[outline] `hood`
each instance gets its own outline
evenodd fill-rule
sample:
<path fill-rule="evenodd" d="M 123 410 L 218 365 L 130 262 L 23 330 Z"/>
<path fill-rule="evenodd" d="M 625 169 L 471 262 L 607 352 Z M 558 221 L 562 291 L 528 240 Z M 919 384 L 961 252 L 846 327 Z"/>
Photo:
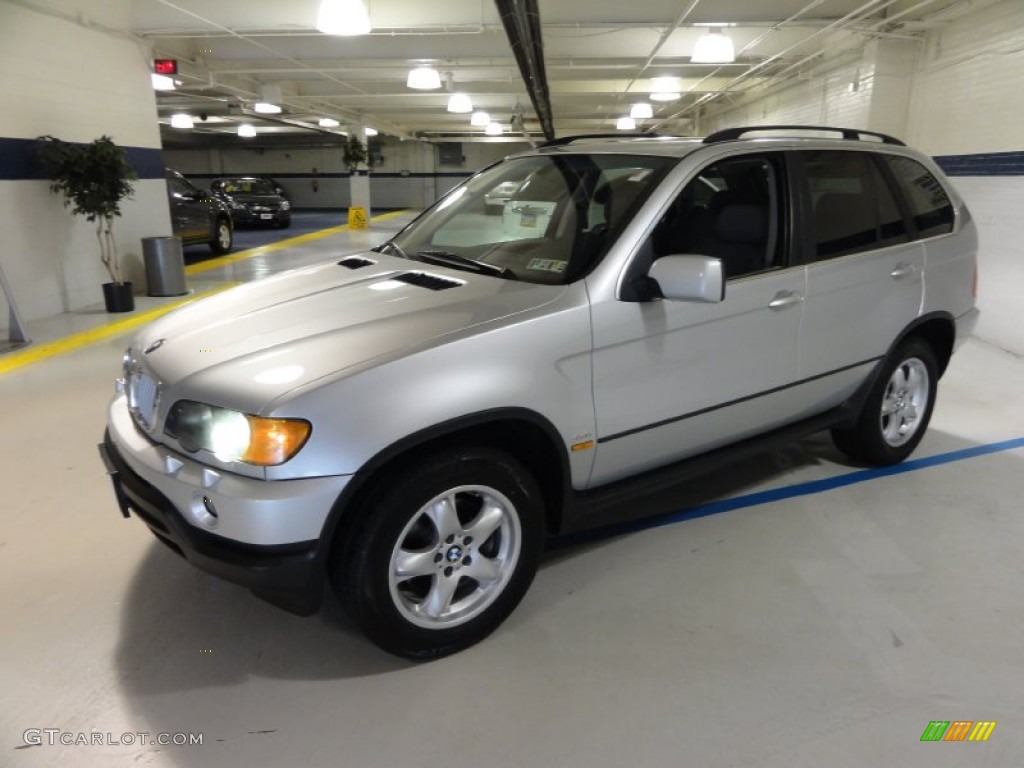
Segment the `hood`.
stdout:
<path fill-rule="evenodd" d="M 133 341 L 133 350 L 156 375 L 171 399 L 202 397 L 205 401 L 259 413 L 274 399 L 325 376 L 355 370 L 431 345 L 439 340 L 549 303 L 566 291 L 564 286 L 531 284 L 430 265 L 371 252 L 286 273 L 238 287 L 177 310 L 143 329 Z"/>

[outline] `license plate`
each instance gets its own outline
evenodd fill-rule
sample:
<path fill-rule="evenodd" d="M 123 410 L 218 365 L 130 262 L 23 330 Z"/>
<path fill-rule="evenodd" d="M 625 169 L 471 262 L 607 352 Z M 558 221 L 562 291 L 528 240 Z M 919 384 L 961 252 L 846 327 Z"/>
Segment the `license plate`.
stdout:
<path fill-rule="evenodd" d="M 155 381 L 142 371 L 133 374 L 129 382 L 129 407 L 144 428 L 150 429 L 155 414 L 157 394 L 157 386 Z"/>
<path fill-rule="evenodd" d="M 260 214 L 260 218 L 266 220 L 268 220 L 272 218 L 272 214 L 264 213 L 265 214 Z"/>

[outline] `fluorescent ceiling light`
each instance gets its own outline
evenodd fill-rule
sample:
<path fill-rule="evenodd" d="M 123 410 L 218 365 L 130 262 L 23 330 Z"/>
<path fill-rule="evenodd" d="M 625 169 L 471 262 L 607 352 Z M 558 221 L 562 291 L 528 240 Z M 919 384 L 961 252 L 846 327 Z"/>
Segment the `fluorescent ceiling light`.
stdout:
<path fill-rule="evenodd" d="M 340 123 L 337 119 L 324 117 L 319 119 L 318 123 L 320 127 L 329 128 L 339 127 Z"/>
<path fill-rule="evenodd" d="M 477 111 L 472 114 L 471 121 L 471 126 L 480 127 L 486 126 L 491 122 L 490 119 L 489 113 L 482 111 Z"/>
<path fill-rule="evenodd" d="M 433 90 L 441 87 L 440 75 L 436 69 L 426 66 L 422 66 L 410 70 L 407 79 L 407 87 L 419 90 Z"/>
<path fill-rule="evenodd" d="M 730 37 L 723 33 L 721 29 L 711 29 L 710 31 L 700 36 L 695 44 L 691 59 L 691 63 L 703 63 L 707 64 L 730 63 L 735 61 L 735 53 L 733 41 Z"/>
<path fill-rule="evenodd" d="M 237 131 L 238 137 L 249 138 L 255 137 L 257 134 L 255 127 L 250 124 L 239 124 Z"/>
<path fill-rule="evenodd" d="M 655 101 L 672 101 L 678 99 L 680 95 L 680 88 L 678 78 L 672 77 L 660 77 L 652 79 L 651 91 L 650 98 Z"/>
<path fill-rule="evenodd" d="M 499 123 L 495 122 L 489 122 L 484 130 L 487 135 L 501 135 L 503 132 L 503 128 Z"/>
<path fill-rule="evenodd" d="M 372 29 L 367 9 L 362 0 L 321 0 L 316 24 L 316 28 L 325 34 L 343 36 L 352 36 L 368 34 Z"/>
<path fill-rule="evenodd" d="M 171 125 L 173 128 L 186 129 L 192 129 L 194 125 L 193 120 L 190 115 L 183 113 L 173 114 L 171 118 Z"/>
<path fill-rule="evenodd" d="M 636 126 L 635 120 L 631 117 L 627 116 L 619 117 L 616 123 L 616 128 L 619 130 L 635 130 Z"/>
<path fill-rule="evenodd" d="M 154 90 L 163 91 L 168 91 L 175 90 L 175 82 L 173 78 L 168 76 L 155 73 L 151 73 L 151 82 Z"/>
<path fill-rule="evenodd" d="M 366 137 L 373 137 L 379 135 L 379 131 L 371 127 L 367 126 L 364 132 Z"/>
<path fill-rule="evenodd" d="M 473 108 L 471 100 L 468 94 L 460 92 L 450 94 L 446 111 L 454 113 L 471 113 Z"/>
<path fill-rule="evenodd" d="M 653 112 L 652 107 L 648 102 L 633 103 L 630 113 L 630 117 L 636 119 L 649 119 L 653 118 Z"/>
<path fill-rule="evenodd" d="M 282 111 L 281 107 L 275 104 L 264 102 L 258 102 L 253 105 L 253 110 L 258 113 L 271 114 L 277 114 Z"/>

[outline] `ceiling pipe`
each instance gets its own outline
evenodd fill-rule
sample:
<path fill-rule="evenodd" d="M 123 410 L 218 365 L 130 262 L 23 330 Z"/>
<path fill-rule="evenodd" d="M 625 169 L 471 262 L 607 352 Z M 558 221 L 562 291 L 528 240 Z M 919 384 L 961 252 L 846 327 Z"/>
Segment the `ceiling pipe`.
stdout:
<path fill-rule="evenodd" d="M 549 141 L 555 138 L 549 90 L 545 69 L 539 10 L 537 0 L 495 0 L 496 5 L 531 101 L 539 119 L 543 136 Z"/>
<path fill-rule="evenodd" d="M 881 10 L 894 4 L 897 0 L 869 0 L 837 20 L 811 34 L 794 44 L 752 66 L 725 85 L 719 92 L 724 92 L 747 79 L 751 76 L 799 47 L 825 33 L 846 28 L 850 26 L 868 12 Z M 678 119 L 699 108 L 713 99 L 718 93 L 703 96 L 669 116 L 656 121 L 648 130 L 654 130 L 659 126 Z M 785 26 L 810 9 L 822 4 L 823 0 L 814 0 L 776 28 Z M 744 47 L 741 53 L 757 45 L 768 33 L 766 33 Z M 714 75 L 717 70 L 708 76 Z"/>
<path fill-rule="evenodd" d="M 623 95 L 629 96 L 632 88 L 636 82 L 651 66 L 660 50 L 672 35 L 686 20 L 695 9 L 701 0 L 689 0 L 687 7 L 683 10 L 674 23 L 663 30 L 658 40 L 642 65 L 623 90 Z M 613 116 L 606 112 L 604 120 L 609 120 Z M 616 114 L 622 109 L 618 107 Z M 619 104 L 621 105 L 621 98 Z"/>

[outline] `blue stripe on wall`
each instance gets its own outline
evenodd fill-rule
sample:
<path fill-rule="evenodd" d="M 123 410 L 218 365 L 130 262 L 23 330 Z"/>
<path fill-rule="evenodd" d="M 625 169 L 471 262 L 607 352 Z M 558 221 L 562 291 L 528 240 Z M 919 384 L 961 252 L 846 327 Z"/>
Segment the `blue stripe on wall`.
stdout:
<path fill-rule="evenodd" d="M 0 138 L 0 180 L 47 180 L 48 176 L 36 159 L 36 147 L 37 143 L 35 139 L 22 139 Z M 162 148 L 124 147 L 129 162 L 134 168 L 140 179 L 164 179 Z"/>
<path fill-rule="evenodd" d="M 1024 151 L 935 156 L 935 160 L 948 176 L 1001 176 L 1024 175 Z M 0 180 L 46 180 L 46 175 L 35 159 L 36 139 L 0 138 Z M 163 179 L 164 162 L 161 148 L 125 147 L 126 153 L 130 162 L 141 179 Z M 472 172 L 443 171 L 439 172 L 371 172 L 371 178 L 467 178 Z M 323 173 L 314 175 L 305 173 L 270 174 L 280 178 L 347 178 L 349 173 Z M 213 179 L 226 174 L 188 174 L 200 179 Z"/>
<path fill-rule="evenodd" d="M 999 176 L 1024 175 L 1024 151 L 937 156 L 933 159 L 948 176 Z"/>
<path fill-rule="evenodd" d="M 474 172 L 381 172 L 371 171 L 368 175 L 372 179 L 393 178 L 467 178 Z M 277 172 L 265 173 L 253 173 L 253 175 L 268 176 L 275 179 L 319 179 L 348 178 L 351 174 L 344 172 L 324 172 L 315 174 L 307 172 L 299 173 Z M 224 173 L 185 173 L 189 179 L 212 179 L 229 177 L 233 174 Z M 233 175 L 248 175 L 246 174 L 235 174 Z"/>

